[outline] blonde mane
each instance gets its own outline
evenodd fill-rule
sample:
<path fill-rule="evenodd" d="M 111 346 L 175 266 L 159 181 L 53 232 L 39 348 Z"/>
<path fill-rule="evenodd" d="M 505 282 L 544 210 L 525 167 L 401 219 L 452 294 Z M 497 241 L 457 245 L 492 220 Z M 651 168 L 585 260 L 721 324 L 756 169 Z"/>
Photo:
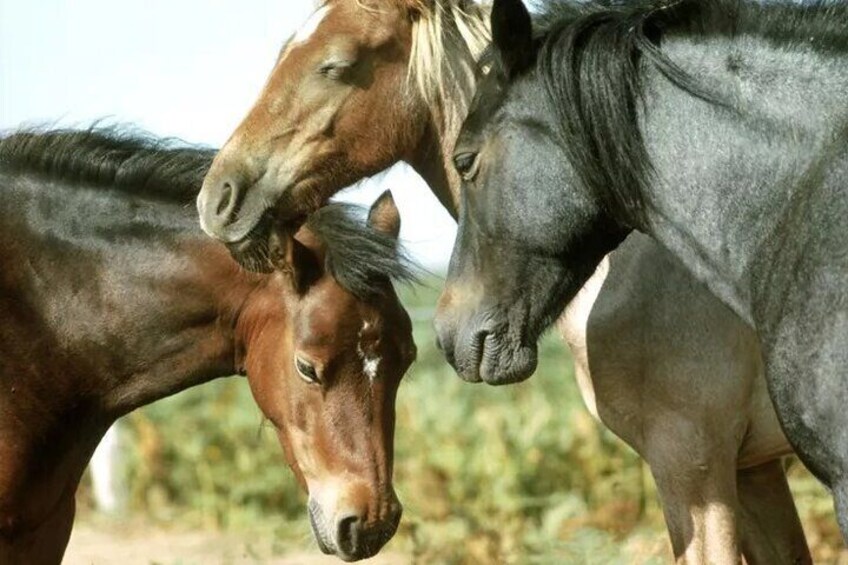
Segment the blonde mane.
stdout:
<path fill-rule="evenodd" d="M 489 22 L 491 6 L 488 0 L 392 0 L 408 13 L 412 20 L 412 42 L 407 77 L 412 92 L 421 97 L 441 131 L 442 138 L 453 139 L 459 131 L 475 89 L 477 61 L 491 41 Z M 361 10 L 376 12 L 381 10 L 368 0 L 353 0 Z M 337 0 L 316 0 L 317 7 L 330 5 Z"/>
<path fill-rule="evenodd" d="M 425 102 L 437 123 L 442 126 L 442 135 L 452 140 L 460 128 L 475 88 L 475 72 L 477 60 L 490 41 L 489 18 L 490 6 L 479 4 L 473 0 L 406 0 L 418 17 L 413 21 L 412 46 L 408 71 L 408 80 Z"/>

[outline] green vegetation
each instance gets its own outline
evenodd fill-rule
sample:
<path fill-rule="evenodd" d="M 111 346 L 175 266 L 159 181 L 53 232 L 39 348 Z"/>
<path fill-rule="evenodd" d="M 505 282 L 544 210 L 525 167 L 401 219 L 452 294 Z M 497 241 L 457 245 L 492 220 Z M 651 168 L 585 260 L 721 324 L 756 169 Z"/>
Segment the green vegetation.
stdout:
<path fill-rule="evenodd" d="M 500 388 L 465 384 L 456 377 L 435 348 L 429 315 L 442 283 L 436 279 L 426 287 L 404 292 L 405 303 L 415 315 L 419 358 L 402 385 L 399 394 L 395 486 L 406 508 L 401 529 L 389 549 L 415 555 L 420 563 L 668 563 L 669 551 L 654 486 L 648 469 L 629 448 L 595 422 L 581 404 L 567 350 L 555 335 L 543 340 L 538 373 L 524 384 Z M 129 463 L 131 509 L 161 523 L 208 527 L 273 536 L 279 550 L 311 545 L 304 498 L 285 464 L 275 434 L 263 424 L 244 379 L 226 379 L 182 394 L 132 414 L 127 420 L 132 456 Z M 819 562 L 834 559 L 839 540 L 828 497 L 799 464 L 792 467 L 793 484 Z"/>

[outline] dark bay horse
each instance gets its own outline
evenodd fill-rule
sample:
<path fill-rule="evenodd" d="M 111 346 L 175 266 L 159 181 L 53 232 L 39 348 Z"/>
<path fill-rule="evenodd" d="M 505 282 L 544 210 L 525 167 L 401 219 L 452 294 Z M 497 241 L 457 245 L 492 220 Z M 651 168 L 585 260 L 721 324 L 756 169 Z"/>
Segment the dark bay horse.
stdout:
<path fill-rule="evenodd" d="M 399 381 L 415 356 L 410 320 L 394 294 L 390 278 L 408 278 L 410 271 L 395 243 L 400 219 L 389 194 L 374 204 L 366 226 L 345 206 L 330 206 L 314 215 L 295 236 L 274 232 L 265 251 L 274 271 L 264 276 L 243 271 L 224 248 L 198 230 L 192 204 L 214 153 L 117 133 L 91 130 L 12 134 L 0 140 L 0 227 L 4 243 L 0 254 L 0 563 L 60 563 L 74 518 L 74 496 L 80 476 L 104 431 L 119 417 L 139 407 L 198 384 L 237 373 L 246 374 L 258 406 L 275 427 L 291 468 L 309 493 L 309 513 L 319 547 L 348 561 L 371 556 L 394 534 L 402 510 L 392 487 L 394 404 Z"/>
<path fill-rule="evenodd" d="M 843 536 L 848 539 L 848 193 L 848 3 L 834 2 L 805 4 L 722 1 L 635 2 L 625 4 L 557 2 L 548 4 L 535 33 L 528 12 L 520 0 L 496 0 L 492 10 L 493 58 L 456 145 L 455 164 L 464 178 L 459 232 L 437 321 L 440 342 L 457 370 L 468 380 L 515 381 L 533 372 L 537 340 L 603 260 L 633 230 L 643 231 L 660 242 L 755 330 L 762 347 L 770 394 L 787 436 L 808 467 L 832 490 Z"/>
<path fill-rule="evenodd" d="M 779 457 L 790 452 L 765 389 L 759 348 L 753 331 L 691 276 L 671 255 L 642 234 L 633 234 L 622 248 L 611 254 L 561 316 L 560 327 L 574 354 L 578 382 L 588 409 L 645 458 L 656 478 L 675 554 L 688 563 L 736 563 L 741 552 L 750 563 L 807 563 L 810 557 Z M 198 201 L 203 225 L 210 234 L 227 242 L 247 231 L 251 234 L 233 247 L 251 250 L 250 239 L 264 240 L 267 214 L 293 217 L 308 212 L 344 186 L 400 160 L 410 163 L 454 216 L 458 210 L 460 181 L 452 162 L 454 140 L 474 92 L 477 58 L 488 44 L 489 13 L 475 3 L 458 0 L 336 0 L 324 3 L 307 25 L 286 44 L 258 101 L 214 162 Z"/>

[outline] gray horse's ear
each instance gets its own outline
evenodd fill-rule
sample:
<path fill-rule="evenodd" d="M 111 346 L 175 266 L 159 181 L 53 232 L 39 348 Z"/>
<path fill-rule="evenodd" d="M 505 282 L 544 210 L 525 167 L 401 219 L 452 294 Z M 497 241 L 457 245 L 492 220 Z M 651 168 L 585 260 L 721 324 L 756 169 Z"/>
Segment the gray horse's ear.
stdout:
<path fill-rule="evenodd" d="M 533 62 L 533 38 L 532 21 L 529 11 L 521 0 L 494 0 L 491 12 L 491 28 L 493 43 L 505 67 L 507 74 L 511 76 L 527 68 Z"/>
<path fill-rule="evenodd" d="M 396 205 L 390 190 L 386 190 L 374 203 L 371 208 L 368 215 L 368 225 L 375 230 L 391 236 L 397 240 L 399 234 L 401 221 L 399 212 Z"/>

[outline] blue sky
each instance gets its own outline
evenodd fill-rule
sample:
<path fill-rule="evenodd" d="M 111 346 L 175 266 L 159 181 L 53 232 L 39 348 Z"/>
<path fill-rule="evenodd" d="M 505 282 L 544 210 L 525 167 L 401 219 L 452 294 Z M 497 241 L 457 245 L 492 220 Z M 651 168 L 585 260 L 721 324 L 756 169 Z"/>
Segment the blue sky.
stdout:
<path fill-rule="evenodd" d="M 220 146 L 246 113 L 261 88 L 281 44 L 311 15 L 314 0 L 82 0 L 0 0 L 0 131 L 30 124 L 86 125 L 97 119 L 134 124 L 162 136 L 176 136 L 191 142 Z M 446 265 L 455 231 L 452 220 L 436 201 L 420 178 L 403 164 L 345 193 L 342 198 L 368 204 L 385 188 L 393 188 L 403 219 L 402 237 L 416 258 L 436 270 Z"/>

